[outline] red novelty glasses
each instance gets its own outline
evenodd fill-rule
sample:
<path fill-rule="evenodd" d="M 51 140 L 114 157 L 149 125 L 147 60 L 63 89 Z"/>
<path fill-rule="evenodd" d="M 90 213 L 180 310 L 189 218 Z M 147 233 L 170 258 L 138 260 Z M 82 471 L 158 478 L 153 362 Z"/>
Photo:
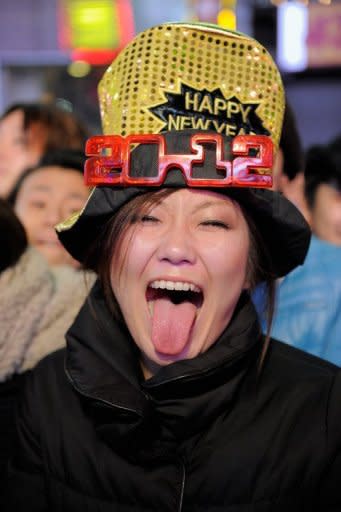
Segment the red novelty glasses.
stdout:
<path fill-rule="evenodd" d="M 132 186 L 162 186 L 170 169 L 179 169 L 188 187 L 245 187 L 272 188 L 273 143 L 271 139 L 264 135 L 238 135 L 231 140 L 230 152 L 232 156 L 231 160 L 224 160 L 224 140 L 222 135 L 202 132 L 193 134 L 190 139 L 190 154 L 168 154 L 166 141 L 163 134 L 138 134 L 125 137 L 115 135 L 93 136 L 86 142 L 86 154 L 88 158 L 85 165 L 85 181 L 88 186 L 101 185 Z M 143 165 L 139 167 L 137 175 L 133 173 L 132 156 L 132 151 L 138 145 L 144 145 L 153 146 L 156 151 L 157 168 L 154 176 L 150 176 L 150 168 L 143 170 Z M 205 164 L 207 156 L 206 149 L 208 145 L 215 147 L 215 155 L 216 177 L 196 177 L 196 169 Z"/>

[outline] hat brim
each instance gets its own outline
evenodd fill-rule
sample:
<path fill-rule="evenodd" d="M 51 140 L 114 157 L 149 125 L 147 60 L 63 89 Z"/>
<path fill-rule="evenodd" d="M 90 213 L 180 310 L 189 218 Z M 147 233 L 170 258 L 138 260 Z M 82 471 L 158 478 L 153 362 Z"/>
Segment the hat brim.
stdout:
<path fill-rule="evenodd" d="M 211 190 L 233 198 L 242 205 L 254 222 L 263 241 L 271 260 L 268 271 L 278 277 L 284 276 L 297 266 L 303 263 L 310 241 L 310 229 L 303 216 L 293 204 L 279 193 L 268 189 L 245 187 L 218 187 Z M 126 203 L 136 196 L 151 191 L 151 187 L 126 187 L 116 188 L 112 186 L 101 186 L 94 189 L 84 209 L 81 213 L 76 222 L 66 229 L 59 230 L 59 237 L 64 246 L 75 259 L 84 263 L 90 246 L 92 247 L 94 263 L 96 261 L 96 251 L 93 246 L 103 227 L 110 218 Z M 133 150 L 134 156 L 133 160 L 137 172 L 146 176 L 158 168 L 158 154 L 147 144 L 141 144 Z M 191 136 L 197 131 L 191 130 L 163 132 L 166 140 L 168 154 L 190 154 L 190 144 Z M 204 177 L 208 177 L 215 173 L 216 154 L 214 146 L 206 146 L 205 151 L 205 159 L 201 166 L 200 171 Z M 176 168 L 169 171 L 163 187 L 178 188 L 187 186 L 180 171 Z M 225 157 L 228 158 L 231 139 L 223 136 Z"/>
<path fill-rule="evenodd" d="M 303 263 L 309 246 L 311 233 L 310 229 L 303 216 L 296 207 L 279 192 L 263 189 L 234 189 L 220 189 L 215 191 L 232 197 L 242 204 L 252 218 L 260 233 L 267 248 L 271 259 L 272 269 L 276 277 L 282 277 L 299 265 Z M 135 188 L 115 189 L 111 187 L 103 186 L 94 189 L 90 199 L 76 222 L 69 229 L 58 230 L 58 236 L 63 245 L 74 258 L 82 263 L 86 261 L 88 250 L 94 243 L 104 226 L 122 206 L 137 196 L 150 191 L 150 188 Z"/>

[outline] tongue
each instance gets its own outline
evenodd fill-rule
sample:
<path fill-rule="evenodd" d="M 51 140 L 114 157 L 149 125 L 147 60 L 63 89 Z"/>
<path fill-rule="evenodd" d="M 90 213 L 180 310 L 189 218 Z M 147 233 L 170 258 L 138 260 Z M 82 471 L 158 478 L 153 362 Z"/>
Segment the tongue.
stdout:
<path fill-rule="evenodd" d="M 177 304 L 173 304 L 167 297 L 159 298 L 154 301 L 154 309 L 152 323 L 152 341 L 156 350 L 161 353 L 169 355 L 175 355 L 180 353 L 185 347 L 189 339 L 190 331 L 195 319 L 196 313 L 196 306 L 190 302 L 184 302 Z"/>

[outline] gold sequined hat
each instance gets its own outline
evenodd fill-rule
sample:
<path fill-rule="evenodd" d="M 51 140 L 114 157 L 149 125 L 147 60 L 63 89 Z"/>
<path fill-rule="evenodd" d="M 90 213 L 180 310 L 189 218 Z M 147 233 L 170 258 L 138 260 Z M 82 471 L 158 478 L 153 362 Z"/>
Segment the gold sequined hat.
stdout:
<path fill-rule="evenodd" d="M 175 152 L 186 153 L 186 132 L 218 132 L 228 141 L 239 135 L 264 135 L 270 137 L 276 149 L 280 138 L 285 103 L 283 86 L 279 72 L 270 54 L 254 39 L 241 33 L 225 30 L 217 26 L 197 23 L 167 23 L 149 29 L 139 34 L 117 57 L 104 74 L 98 88 L 103 129 L 104 134 L 125 136 L 133 134 L 148 134 L 165 133 Z M 260 231 L 272 257 L 274 274 L 278 276 L 284 275 L 303 261 L 309 244 L 310 231 L 304 219 L 295 207 L 281 195 L 270 190 L 250 188 L 236 191 L 239 199 L 249 211 Z M 129 186 L 123 187 L 101 186 L 95 188 L 82 212 L 57 227 L 59 238 L 74 258 L 83 262 L 88 249 L 101 231 L 103 226 L 122 205 L 137 195 L 146 192 L 146 187 Z M 141 151 L 139 165 L 147 168 L 147 156 Z M 222 193 L 231 194 L 232 186 L 228 189 L 218 189 Z M 182 181 L 172 186 L 187 186 Z"/>
<path fill-rule="evenodd" d="M 105 134 L 157 133 L 163 131 L 188 129 L 213 130 L 231 137 L 242 133 L 253 133 L 269 135 L 277 147 L 280 138 L 285 101 L 282 81 L 278 70 L 272 58 L 265 48 L 255 40 L 241 33 L 225 30 L 217 26 L 194 23 L 168 23 L 147 30 L 138 35 L 115 60 L 103 75 L 98 87 L 103 129 Z"/>

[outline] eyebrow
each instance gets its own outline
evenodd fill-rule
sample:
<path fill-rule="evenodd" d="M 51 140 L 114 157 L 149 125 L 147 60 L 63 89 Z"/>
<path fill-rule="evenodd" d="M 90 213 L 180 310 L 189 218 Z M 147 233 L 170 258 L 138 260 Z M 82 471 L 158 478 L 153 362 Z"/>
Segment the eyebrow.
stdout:
<path fill-rule="evenodd" d="M 31 192 L 49 192 L 51 191 L 51 187 L 47 185 L 35 185 L 31 187 Z M 81 193 L 71 192 L 73 193 L 69 193 L 66 197 L 68 199 L 80 199 L 84 201 L 85 200 L 83 195 Z"/>
<path fill-rule="evenodd" d="M 225 204 L 229 205 L 229 203 L 227 201 L 226 204 L 223 200 L 217 199 L 215 200 L 208 200 L 202 203 L 201 203 L 194 208 L 193 213 L 197 213 L 196 212 L 211 206 L 217 206 L 215 205 Z"/>
<path fill-rule="evenodd" d="M 31 189 L 31 191 L 44 191 L 44 192 L 48 191 L 52 190 L 50 189 L 52 188 L 47 185 L 33 185 Z"/>

